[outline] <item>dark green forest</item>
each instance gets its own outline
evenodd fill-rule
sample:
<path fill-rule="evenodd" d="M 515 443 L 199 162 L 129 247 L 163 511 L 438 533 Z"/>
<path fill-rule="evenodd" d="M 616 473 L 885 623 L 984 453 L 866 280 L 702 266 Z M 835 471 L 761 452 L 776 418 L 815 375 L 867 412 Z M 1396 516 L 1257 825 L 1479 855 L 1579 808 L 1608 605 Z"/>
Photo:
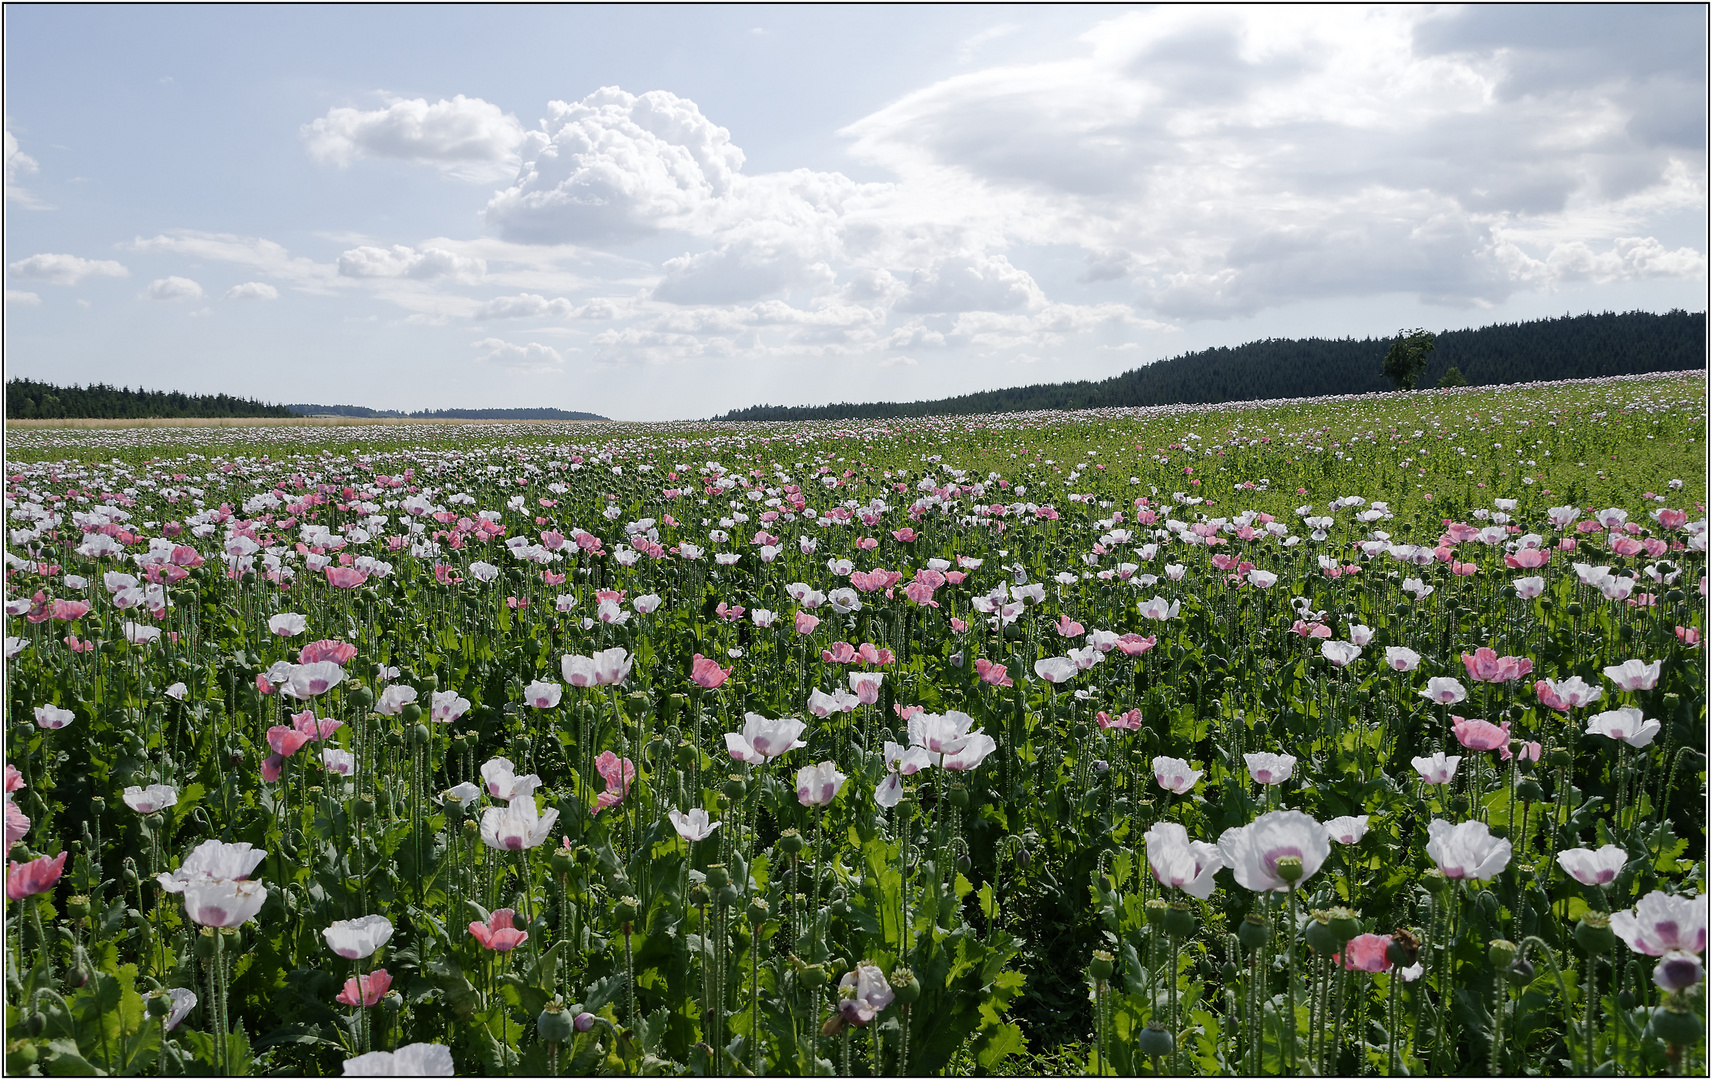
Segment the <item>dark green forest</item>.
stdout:
<path fill-rule="evenodd" d="M 1392 390 L 1381 366 L 1392 339 L 1267 339 L 1184 354 L 1103 380 L 1023 386 L 930 401 L 831 404 L 817 407 L 757 406 L 731 412 L 715 419 L 735 421 L 876 418 L 1202 403 L 1306 397 Z M 1663 315 L 1644 312 L 1586 314 L 1439 333 L 1417 388 L 1437 387 L 1448 368 L 1456 368 L 1468 385 L 1509 384 L 1705 368 L 1706 314 L 1675 310 Z"/>
<path fill-rule="evenodd" d="M 104 384 L 62 386 L 26 379 L 9 379 L 6 384 L 6 419 L 70 419 L 225 418 L 289 417 L 296 415 L 291 408 L 228 395 L 193 395 L 175 392 L 122 388 Z"/>

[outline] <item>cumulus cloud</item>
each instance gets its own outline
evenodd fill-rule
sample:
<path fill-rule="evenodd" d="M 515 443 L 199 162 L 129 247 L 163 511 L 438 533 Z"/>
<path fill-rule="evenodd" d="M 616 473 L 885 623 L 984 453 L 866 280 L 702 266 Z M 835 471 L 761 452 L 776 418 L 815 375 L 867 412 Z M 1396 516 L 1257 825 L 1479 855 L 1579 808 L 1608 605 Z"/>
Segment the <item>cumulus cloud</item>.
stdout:
<path fill-rule="evenodd" d="M 1029 274 L 1011 264 L 1003 254 L 969 257 L 954 257 L 941 260 L 931 267 L 916 271 L 912 276 L 908 291 L 896 306 L 897 310 L 908 312 L 1008 311 L 1043 306 L 1046 301 L 1045 295 Z"/>
<path fill-rule="evenodd" d="M 90 277 L 125 277 L 129 272 L 122 264 L 111 260 L 91 260 L 68 254 L 42 253 L 8 264 L 8 271 L 13 278 L 43 280 L 60 285 L 75 285 Z"/>
<path fill-rule="evenodd" d="M 48 205 L 37 198 L 18 183 L 25 176 L 35 174 L 39 168 L 38 162 L 30 155 L 23 152 L 18 141 L 8 128 L 4 133 L 4 179 L 6 200 L 28 209 L 52 209 Z"/>
<path fill-rule="evenodd" d="M 482 259 L 463 256 L 442 248 L 430 247 L 419 250 L 403 245 L 395 245 L 389 248 L 361 246 L 343 252 L 338 261 L 338 273 L 343 276 L 357 278 L 380 278 L 403 277 L 419 280 L 453 277 L 462 280 L 479 280 L 486 272 L 486 263 Z"/>
<path fill-rule="evenodd" d="M 169 276 L 154 280 L 142 295 L 148 299 L 167 302 L 197 299 L 205 296 L 201 286 L 195 281 L 180 276 Z"/>
<path fill-rule="evenodd" d="M 524 162 L 513 185 L 492 197 L 483 216 L 507 240 L 580 243 L 635 237 L 669 226 L 690 227 L 698 210 L 729 193 L 744 161 L 744 153 L 731 143 L 729 132 L 706 119 L 694 102 L 660 90 L 634 96 L 616 87 L 605 87 L 574 103 L 550 101 L 541 129 L 527 133 L 520 149 Z"/>
<path fill-rule="evenodd" d="M 300 129 L 312 158 L 342 167 L 359 158 L 382 158 L 434 166 L 453 176 L 474 181 L 498 179 L 509 174 L 515 163 L 515 151 L 525 134 L 516 118 L 483 99 L 460 96 L 431 103 L 422 98 L 392 100 L 385 108 L 367 111 L 339 106 Z"/>
<path fill-rule="evenodd" d="M 560 352 L 552 347 L 538 343 L 514 344 L 495 337 L 488 337 L 472 344 L 478 353 L 476 359 L 478 363 L 496 365 L 519 372 L 537 374 L 554 372 L 563 369 L 564 359 Z"/>
<path fill-rule="evenodd" d="M 34 292 L 19 290 L 5 289 L 5 303 L 23 306 L 39 306 L 41 302 L 40 296 Z"/>
<path fill-rule="evenodd" d="M 279 295 L 277 288 L 267 283 L 253 281 L 234 286 L 223 295 L 225 300 L 277 300 Z"/>

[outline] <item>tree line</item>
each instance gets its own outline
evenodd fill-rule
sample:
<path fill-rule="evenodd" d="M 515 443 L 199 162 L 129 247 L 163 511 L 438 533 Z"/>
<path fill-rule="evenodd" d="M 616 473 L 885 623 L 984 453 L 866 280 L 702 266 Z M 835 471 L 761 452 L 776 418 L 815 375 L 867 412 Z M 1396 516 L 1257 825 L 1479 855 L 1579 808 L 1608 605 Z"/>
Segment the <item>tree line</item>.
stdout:
<path fill-rule="evenodd" d="M 114 419 L 290 417 L 297 415 L 288 407 L 225 394 L 201 395 L 113 386 L 104 383 L 64 386 L 20 378 L 6 381 L 6 419 Z"/>
<path fill-rule="evenodd" d="M 799 407 L 760 405 L 730 412 L 714 419 L 733 421 L 878 418 L 1177 404 L 1201 404 L 1386 391 L 1397 385 L 1386 373 L 1386 355 L 1411 334 L 1399 338 L 1271 339 L 1187 353 L 1103 380 L 1031 385 L 927 401 L 851 403 Z M 1408 366 L 1411 385 L 1488 385 L 1598 377 L 1706 368 L 1706 313 L 1673 310 L 1663 315 L 1645 312 L 1583 314 L 1420 335 L 1429 343 L 1424 354 L 1414 345 Z"/>

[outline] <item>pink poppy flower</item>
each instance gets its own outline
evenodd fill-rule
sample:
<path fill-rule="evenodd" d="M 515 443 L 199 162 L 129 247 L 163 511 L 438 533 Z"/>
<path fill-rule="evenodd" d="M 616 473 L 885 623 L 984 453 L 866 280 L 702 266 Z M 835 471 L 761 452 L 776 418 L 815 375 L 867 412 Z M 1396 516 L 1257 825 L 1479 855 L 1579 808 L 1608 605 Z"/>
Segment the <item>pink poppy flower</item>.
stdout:
<path fill-rule="evenodd" d="M 368 573 L 350 567 L 338 566 L 326 566 L 324 572 L 330 585 L 335 588 L 348 589 L 363 585 L 368 579 Z"/>
<path fill-rule="evenodd" d="M 855 661 L 857 653 L 855 647 L 846 642 L 840 641 L 833 643 L 830 649 L 823 650 L 821 655 L 822 661 L 828 663 L 851 663 Z"/>
<path fill-rule="evenodd" d="M 295 730 L 311 740 L 325 740 L 343 725 L 342 721 L 330 718 L 316 720 L 312 710 L 306 710 L 301 713 L 292 715 L 291 719 Z"/>
<path fill-rule="evenodd" d="M 1699 646 L 1701 639 L 1701 635 L 1698 629 L 1691 627 L 1684 627 L 1679 625 L 1674 628 L 1680 643 L 1689 648 L 1695 648 Z"/>
<path fill-rule="evenodd" d="M 1512 554 L 1505 555 L 1504 560 L 1506 567 L 1513 569 L 1536 569 L 1547 565 L 1551 559 L 1549 550 L 1542 548 L 1523 548 Z"/>
<path fill-rule="evenodd" d="M 30 820 L 10 799 L 4 802 L 4 826 L 5 848 L 8 852 L 30 829 Z"/>
<path fill-rule="evenodd" d="M 260 769 L 262 780 L 267 783 L 278 782 L 281 776 L 284 763 L 286 758 L 280 754 L 276 753 L 269 756 L 262 761 Z"/>
<path fill-rule="evenodd" d="M 1115 646 L 1117 650 L 1128 656 L 1141 655 L 1157 645 L 1157 636 L 1150 636 L 1144 637 L 1134 633 L 1126 633 L 1117 639 Z"/>
<path fill-rule="evenodd" d="M 1473 681 L 1495 683 L 1508 682 L 1524 677 L 1532 672 L 1533 666 L 1530 659 L 1518 657 L 1500 657 L 1491 648 L 1481 647 L 1472 654 L 1463 653 L 1461 657 L 1469 678 Z"/>
<path fill-rule="evenodd" d="M 382 967 L 367 975 L 358 975 L 346 980 L 344 987 L 335 1000 L 342 1004 L 352 1006 L 370 1007 L 378 1003 L 392 987 L 392 976 Z"/>
<path fill-rule="evenodd" d="M 1386 952 L 1394 939 L 1389 935 L 1364 933 L 1350 940 L 1342 954 L 1334 954 L 1334 962 L 1341 962 L 1346 969 L 1375 973 L 1389 970 L 1392 965 Z"/>
<path fill-rule="evenodd" d="M 5 894 L 8 899 L 16 901 L 51 890 L 61 877 L 68 852 L 64 851 L 52 858 L 46 856 L 21 864 L 9 861 L 6 881 Z"/>
<path fill-rule="evenodd" d="M 1102 711 L 1096 713 L 1096 722 L 1101 730 L 1140 730 L 1142 723 L 1142 717 L 1140 709 L 1132 709 L 1127 712 L 1114 716 Z"/>
<path fill-rule="evenodd" d="M 299 663 L 304 665 L 325 661 L 330 661 L 342 666 L 356 655 L 358 650 L 355 646 L 336 639 L 327 639 L 306 644 L 300 651 Z"/>
<path fill-rule="evenodd" d="M 1070 619 L 1067 615 L 1061 615 L 1059 620 L 1054 626 L 1055 631 L 1062 637 L 1081 637 L 1085 632 L 1083 625 Z"/>
<path fill-rule="evenodd" d="M 483 948 L 498 952 L 508 952 L 528 940 L 529 934 L 514 927 L 513 923 L 515 912 L 507 907 L 493 911 L 486 923 L 472 921 L 468 926 L 469 931 L 481 944 Z"/>
<path fill-rule="evenodd" d="M 801 635 L 806 636 L 812 633 L 821 621 L 818 617 L 811 615 L 806 612 L 798 612 L 795 617 L 794 623 L 795 631 Z"/>
<path fill-rule="evenodd" d="M 1497 750 L 1502 760 L 1509 760 L 1512 756 L 1509 746 L 1510 741 L 1510 721 L 1505 721 L 1499 726 L 1480 719 L 1466 719 L 1453 714 L 1451 718 L 1453 734 L 1464 748 L 1479 751 Z"/>
<path fill-rule="evenodd" d="M 308 741 L 314 736 L 304 731 L 282 725 L 275 725 L 269 729 L 266 736 L 269 745 L 280 758 L 289 758 Z"/>
<path fill-rule="evenodd" d="M 707 689 L 715 689 L 726 681 L 735 666 L 722 668 L 713 660 L 696 653 L 692 661 L 691 680 L 695 685 Z"/>
<path fill-rule="evenodd" d="M 982 658 L 977 658 L 974 662 L 974 666 L 981 681 L 1000 687 L 1008 688 L 1014 685 L 1013 680 L 1007 676 L 1007 666 L 1003 664 L 997 664 Z"/>

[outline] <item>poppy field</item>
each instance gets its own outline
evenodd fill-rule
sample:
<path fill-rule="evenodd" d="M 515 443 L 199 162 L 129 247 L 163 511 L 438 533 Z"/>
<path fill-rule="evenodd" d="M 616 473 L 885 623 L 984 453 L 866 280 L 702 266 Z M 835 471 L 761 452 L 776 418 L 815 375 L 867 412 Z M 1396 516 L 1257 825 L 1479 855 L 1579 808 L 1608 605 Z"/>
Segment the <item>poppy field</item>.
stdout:
<path fill-rule="evenodd" d="M 1694 374 L 1217 406 L 835 423 L 44 429 L 9 433 L 6 470 L 6 1064 L 31 1075 L 1141 1075 L 1704 1074 L 1706 377 Z"/>

